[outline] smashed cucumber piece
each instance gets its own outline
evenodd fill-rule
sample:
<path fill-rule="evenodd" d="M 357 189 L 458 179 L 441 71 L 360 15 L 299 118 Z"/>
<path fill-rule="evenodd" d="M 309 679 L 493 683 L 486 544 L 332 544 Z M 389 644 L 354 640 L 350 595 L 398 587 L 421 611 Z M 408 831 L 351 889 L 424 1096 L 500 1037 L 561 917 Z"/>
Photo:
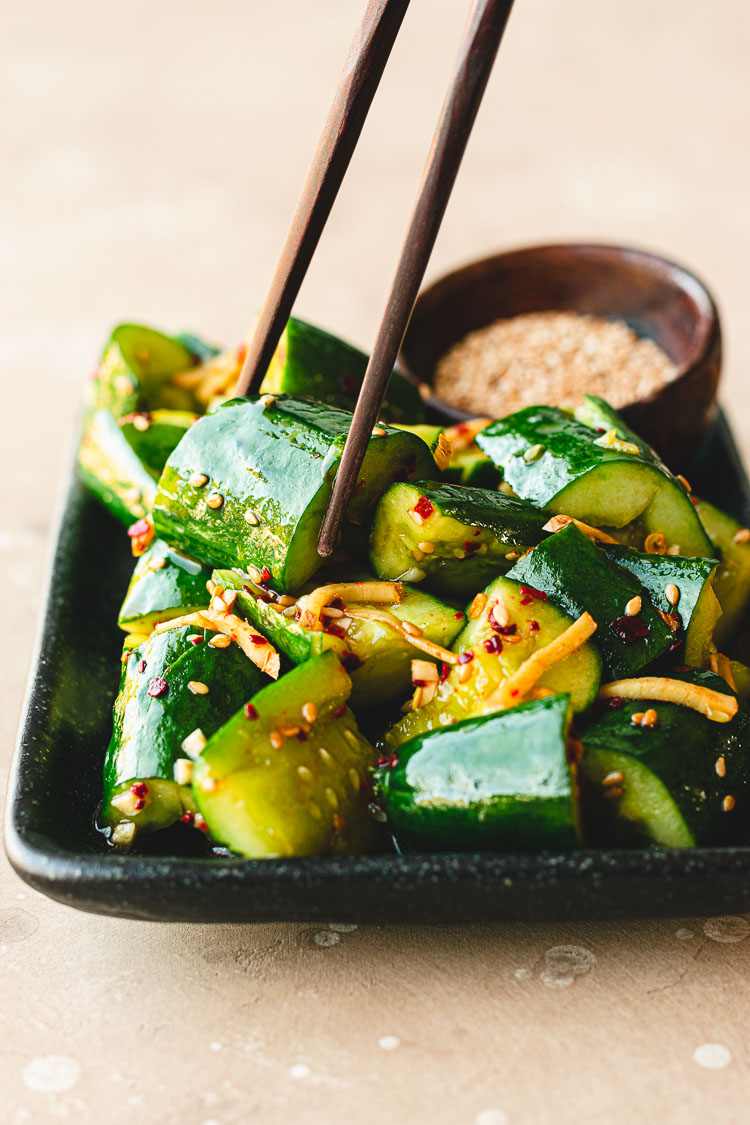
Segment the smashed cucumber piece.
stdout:
<path fill-rule="evenodd" d="M 481 613 L 469 621 L 452 646 L 460 661 L 439 684 L 431 702 L 411 710 L 387 733 L 385 743 L 390 751 L 418 735 L 485 713 L 485 703 L 501 683 L 509 678 L 532 653 L 551 642 L 572 624 L 572 620 L 550 602 L 543 600 L 524 586 L 506 577 L 499 577 L 483 592 Z M 594 700 L 600 683 L 601 661 L 595 646 L 586 644 L 546 671 L 538 681 L 538 687 L 557 693 L 569 693 L 574 712 L 585 710 Z"/>
<path fill-rule="evenodd" d="M 179 339 L 142 325 L 122 323 L 113 330 L 89 388 L 89 405 L 94 409 L 108 409 L 115 419 L 142 410 L 162 408 L 191 411 L 194 406 L 192 396 L 184 390 L 171 384 L 171 376 L 196 365 L 196 355 Z"/>
<path fill-rule="evenodd" d="M 257 859 L 332 853 L 358 853 L 372 848 L 377 827 L 367 811 L 369 770 L 374 763 L 375 752 L 359 732 L 354 717 L 345 705 L 352 684 L 334 653 L 329 651 L 295 668 L 279 681 L 264 688 L 211 738 L 194 765 L 193 793 L 213 839 L 241 855 Z"/>
<path fill-rule="evenodd" d="M 602 434 L 553 406 L 532 406 L 494 422 L 478 434 L 477 443 L 501 470 L 505 481 L 517 495 L 553 512 L 565 514 L 599 528 L 608 528 L 616 538 L 632 546 L 641 546 L 648 534 L 663 533 L 668 546 L 678 545 L 681 555 L 709 557 L 714 553 L 686 491 L 644 442 L 631 440 L 629 429 L 623 439 L 617 436 L 620 421 L 600 399 L 598 409 L 614 422 Z"/>
<path fill-rule="evenodd" d="M 215 634 L 184 627 L 153 634 L 129 652 L 123 667 L 120 690 L 114 708 L 114 729 L 105 757 L 102 820 L 109 828 L 130 820 L 139 832 L 151 832 L 168 826 L 195 809 L 189 783 L 181 782 L 175 772 L 176 761 L 188 758 L 182 742 L 197 729 L 208 739 L 267 679 L 234 644 L 222 649 L 210 647 L 208 640 Z M 205 686 L 208 692 L 195 691 L 189 684 Z M 200 636 L 200 643 L 192 643 L 190 635 Z"/>
<path fill-rule="evenodd" d="M 148 634 L 160 622 L 197 611 L 210 603 L 206 584 L 212 575 L 210 569 L 170 548 L 161 540 L 156 539 L 138 559 L 122 606 L 118 616 L 118 626 L 126 632 Z"/>
<path fill-rule="evenodd" d="M 428 481 L 394 483 L 381 497 L 376 509 L 370 536 L 370 561 L 380 578 L 424 583 L 427 588 L 454 597 L 469 597 L 498 574 L 508 570 L 521 553 L 547 536 L 542 527 L 550 517 L 526 502 L 502 493 Z"/>
<path fill-rule="evenodd" d="M 580 843 L 575 770 L 569 759 L 567 742 L 570 719 L 569 696 L 555 695 L 481 718 L 468 719 L 453 726 L 417 736 L 399 748 L 397 756 L 375 769 L 376 797 L 386 813 L 390 827 L 400 845 L 435 850 L 561 850 L 575 847 Z"/>
<path fill-rule="evenodd" d="M 325 618 L 322 630 L 310 630 L 300 625 L 299 616 L 287 616 L 272 607 L 277 595 L 260 591 L 235 571 L 215 570 L 212 579 L 225 589 L 239 591 L 233 610 L 249 620 L 275 647 L 297 665 L 330 649 L 336 653 L 352 678 L 351 705 L 371 707 L 402 698 L 408 693 L 411 682 L 411 662 L 413 658 L 430 659 L 429 655 L 418 650 L 386 621 L 374 617 L 368 620 L 346 618 L 346 595 L 336 598 L 337 605 L 341 602 L 346 626 L 345 631 L 336 619 Z M 465 614 L 426 592 L 404 585 L 402 600 L 396 604 L 380 605 L 357 601 L 354 611 L 385 610 L 399 621 L 406 621 L 417 627 L 424 638 L 445 648 L 449 647 L 465 624 Z"/>
<path fill-rule="evenodd" d="M 188 411 L 168 410 L 159 409 L 148 412 L 138 412 L 126 415 L 119 420 L 119 425 L 124 437 L 148 472 L 157 480 L 168 458 L 191 425 L 198 419 L 199 415 Z"/>
<path fill-rule="evenodd" d="M 351 414 L 307 399 L 266 396 L 254 399 L 233 399 L 221 405 L 191 427 L 168 461 L 159 483 L 153 511 L 156 533 L 171 545 L 211 566 L 268 569 L 268 581 L 279 591 L 297 591 L 322 563 L 317 550 L 318 537 L 352 418 Z M 398 477 L 409 479 L 434 469 L 434 460 L 426 444 L 415 435 L 381 425 L 371 437 L 354 494 L 347 510 L 347 521 L 362 528 L 369 522 L 370 512 L 382 492 Z"/>
<path fill-rule="evenodd" d="M 602 710 L 590 717 L 581 730 L 583 753 L 579 766 L 588 834 L 599 844 L 655 845 L 674 848 L 726 844 L 745 841 L 750 831 L 750 764 L 746 753 L 750 731 L 750 713 L 743 702 L 730 722 L 714 722 L 696 711 L 674 703 L 644 700 L 626 701 L 619 708 Z M 733 694 L 724 680 L 709 672 L 695 670 L 675 677 L 724 694 Z M 643 714 L 650 708 L 657 714 L 654 726 L 632 721 L 633 714 Z"/>
<path fill-rule="evenodd" d="M 714 640 L 719 649 L 723 650 L 735 639 L 750 605 L 750 542 L 741 534 L 744 530 L 738 521 L 706 501 L 699 500 L 696 507 L 697 512 L 720 560 L 714 582 L 714 589 L 723 613 L 714 630 Z M 739 531 L 740 541 L 735 540 Z"/>
<path fill-rule="evenodd" d="M 86 487 L 111 513 L 115 518 L 127 526 L 149 514 L 151 510 L 156 492 L 155 482 L 124 437 L 111 413 L 104 408 L 87 413 L 77 455 L 78 474 Z"/>

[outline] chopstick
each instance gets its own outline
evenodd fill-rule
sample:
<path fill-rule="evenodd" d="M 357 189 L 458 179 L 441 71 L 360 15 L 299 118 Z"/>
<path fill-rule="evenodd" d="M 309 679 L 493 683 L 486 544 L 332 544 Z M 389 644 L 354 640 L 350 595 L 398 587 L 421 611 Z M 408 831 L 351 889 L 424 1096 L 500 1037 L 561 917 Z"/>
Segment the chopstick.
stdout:
<path fill-rule="evenodd" d="M 234 393 L 244 395 L 257 391 L 270 363 L 342 182 L 371 104 L 408 6 L 410 0 L 368 0 L 367 6 L 353 38 L 335 95 L 263 306 Z"/>
<path fill-rule="evenodd" d="M 365 375 L 318 542 L 318 553 L 325 558 L 332 553 L 372 432 L 389 379 L 395 363 L 466 146 L 514 0 L 477 0 L 471 13 L 451 85 L 442 109 L 388 299 Z"/>

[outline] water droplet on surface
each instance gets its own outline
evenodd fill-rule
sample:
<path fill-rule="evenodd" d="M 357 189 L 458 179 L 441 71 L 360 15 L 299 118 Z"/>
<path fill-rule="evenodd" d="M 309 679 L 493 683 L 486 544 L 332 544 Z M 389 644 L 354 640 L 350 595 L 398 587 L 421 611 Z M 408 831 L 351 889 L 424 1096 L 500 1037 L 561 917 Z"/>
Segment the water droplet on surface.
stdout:
<path fill-rule="evenodd" d="M 703 929 L 706 936 L 712 940 L 722 943 L 734 943 L 742 941 L 750 935 L 750 925 L 745 918 L 738 916 L 721 916 L 706 920 Z"/>
<path fill-rule="evenodd" d="M 596 962 L 596 957 L 591 951 L 582 946 L 568 945 L 562 945 L 549 948 L 545 954 L 545 966 L 540 975 L 540 981 L 550 987 L 567 987 L 574 983 L 575 977 L 587 974 L 592 969 Z"/>
<path fill-rule="evenodd" d="M 19 908 L 12 908 L 0 911 L 0 942 L 7 943 L 21 941 L 33 935 L 39 928 L 39 920 L 26 910 Z"/>
<path fill-rule="evenodd" d="M 732 1060 L 732 1055 L 728 1048 L 720 1044 L 714 1043 L 704 1043 L 695 1048 L 693 1056 L 694 1061 L 699 1065 L 705 1068 L 712 1069 L 721 1069 L 729 1065 Z"/>
<path fill-rule="evenodd" d="M 688 929 L 684 928 L 680 928 L 675 931 L 675 935 L 678 939 L 683 941 L 692 939 L 694 936 L 694 932 Z"/>
<path fill-rule="evenodd" d="M 78 1082 L 81 1071 L 80 1063 L 70 1056 L 56 1055 L 49 1055 L 36 1058 L 29 1062 L 23 1071 L 23 1079 L 26 1086 L 30 1089 L 38 1092 L 51 1093 L 60 1093 L 72 1088 Z"/>
<path fill-rule="evenodd" d="M 334 931 L 320 931 L 314 935 L 313 940 L 318 946 L 325 947 L 332 947 L 340 941 L 340 937 L 338 933 Z"/>

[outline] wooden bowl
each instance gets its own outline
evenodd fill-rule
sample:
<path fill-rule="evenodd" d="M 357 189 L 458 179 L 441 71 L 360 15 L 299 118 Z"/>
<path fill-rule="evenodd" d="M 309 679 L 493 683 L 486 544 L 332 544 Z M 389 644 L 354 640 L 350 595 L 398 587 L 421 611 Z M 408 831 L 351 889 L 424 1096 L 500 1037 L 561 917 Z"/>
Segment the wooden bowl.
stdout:
<path fill-rule="evenodd" d="M 696 276 L 678 265 L 657 255 L 624 247 L 587 244 L 562 244 L 523 248 L 476 261 L 443 277 L 419 294 L 399 360 L 403 369 L 421 383 L 431 385 L 438 360 L 467 334 L 500 318 L 547 310 L 566 310 L 626 321 L 637 334 L 655 340 L 678 367 L 673 379 L 648 397 L 634 401 L 620 411 L 629 424 L 658 450 L 668 463 L 678 466 L 705 429 L 714 411 L 721 364 L 721 333 L 717 308 L 708 290 Z M 427 399 L 428 413 L 434 418 L 456 422 L 471 415 L 432 394 Z M 478 384 L 475 415 L 482 415 L 482 386 Z"/>

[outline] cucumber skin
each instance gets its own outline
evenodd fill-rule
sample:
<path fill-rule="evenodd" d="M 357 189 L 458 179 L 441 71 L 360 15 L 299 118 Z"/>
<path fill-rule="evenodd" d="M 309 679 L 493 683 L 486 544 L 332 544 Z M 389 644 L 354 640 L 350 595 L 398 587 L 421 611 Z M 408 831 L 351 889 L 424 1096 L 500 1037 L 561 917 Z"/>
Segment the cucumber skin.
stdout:
<path fill-rule="evenodd" d="M 209 599 L 206 584 L 211 577 L 211 569 L 196 563 L 189 568 L 163 541 L 156 539 L 137 561 L 127 592 L 118 616 L 118 626 L 126 632 L 148 633 L 158 621 L 178 616 L 208 605 Z M 144 622 L 147 615 L 155 616 L 156 620 L 149 624 Z M 159 565 L 162 559 L 167 560 L 163 565 Z"/>
<path fill-rule="evenodd" d="M 158 486 L 154 509 L 154 524 L 157 534 L 171 545 L 209 565 L 223 567 L 268 566 L 273 587 L 285 591 L 297 589 L 321 564 L 315 545 L 351 421 L 351 415 L 309 400 L 280 396 L 266 406 L 262 399 L 233 399 L 219 406 L 191 427 L 167 463 Z M 379 477 L 373 482 L 372 465 L 390 453 L 395 476 L 400 468 L 414 476 L 435 466 L 427 445 L 414 435 L 388 428 L 384 437 L 372 437 L 361 472 L 367 487 L 352 498 L 347 516 L 362 523 L 367 516 L 367 504 L 380 494 Z M 208 509 L 205 498 L 217 490 L 225 499 L 220 509 Z M 207 474 L 210 483 L 195 489 L 188 480 L 195 471 Z M 244 518 L 249 507 L 258 515 L 260 525 L 251 527 Z M 382 483 L 385 489 L 393 478 L 386 476 Z"/>
<path fill-rule="evenodd" d="M 86 487 L 118 521 L 127 526 L 150 513 L 156 493 L 156 483 L 132 450 L 109 411 L 102 409 L 87 413 L 77 453 L 77 466 L 79 477 Z"/>
<path fill-rule="evenodd" d="M 234 644 L 226 649 L 212 649 L 207 642 L 212 634 L 206 633 L 203 643 L 194 645 L 186 639 L 196 629 L 184 627 L 153 635 L 132 651 L 123 667 L 120 690 L 115 703 L 113 733 L 106 752 L 103 774 L 104 789 L 103 820 L 112 824 L 125 818 L 109 805 L 111 798 L 134 782 L 158 778 L 174 784 L 174 761 L 185 755 L 181 747 L 182 740 L 198 726 L 209 738 L 235 710 L 268 680 Z M 168 825 L 176 816 L 164 822 L 158 820 L 158 811 L 147 805 L 142 817 L 137 814 L 133 819 L 143 829 L 154 830 Z M 166 694 L 160 697 L 149 697 L 148 688 L 153 678 L 162 676 L 169 686 Z M 210 686 L 208 695 L 193 695 L 186 686 L 190 680 L 200 681 Z M 147 662 L 143 671 L 138 671 L 139 661 Z"/>
<path fill-rule="evenodd" d="M 353 412 L 369 360 L 367 354 L 321 328 L 295 317 L 290 317 L 261 388 L 261 392 L 308 396 L 320 402 Z M 424 417 L 423 403 L 417 387 L 399 371 L 393 371 L 379 414 L 387 422 L 418 424 Z"/>
<path fill-rule="evenodd" d="M 728 723 L 717 723 L 694 711 L 676 704 L 645 700 L 625 701 L 622 709 L 591 712 L 582 722 L 579 732 L 584 747 L 579 769 L 582 781 L 587 782 L 596 749 L 608 750 L 636 758 L 664 784 L 683 818 L 687 831 L 697 847 L 744 842 L 750 834 L 750 764 L 747 753 L 750 736 L 750 711 L 740 698 L 738 714 Z M 596 843 L 621 843 L 614 804 L 599 797 L 590 784 L 585 784 L 584 791 L 588 815 L 595 819 L 601 837 Z M 693 670 L 687 673 L 671 673 L 672 677 L 699 684 L 724 694 L 734 694 L 723 679 L 707 671 Z M 631 715 L 654 707 L 658 716 L 658 724 L 653 730 L 631 724 Z M 721 778 L 716 774 L 715 761 L 722 754 L 726 762 L 726 776 Z M 731 812 L 722 811 L 723 798 L 731 794 L 737 803 Z"/>
<path fill-rule="evenodd" d="M 575 778 L 567 759 L 566 739 L 570 713 L 568 695 L 557 695 L 481 718 L 475 718 L 417 737 L 398 748 L 395 766 L 381 765 L 374 772 L 379 797 L 399 844 L 436 850 L 471 850 L 480 848 L 512 851 L 565 850 L 579 845 Z"/>
<path fill-rule="evenodd" d="M 715 628 L 714 639 L 719 649 L 723 650 L 735 640 L 750 605 L 750 543 L 734 543 L 734 535 L 741 526 L 738 521 L 707 501 L 699 500 L 696 506 L 696 510 L 714 547 L 720 557 L 714 588 L 723 612 Z"/>
<path fill-rule="evenodd" d="M 171 410 L 157 410 L 147 415 L 150 419 L 150 424 L 147 430 L 139 430 L 128 415 L 119 420 L 119 426 L 126 440 L 147 471 L 157 480 L 161 473 L 169 457 L 192 424 L 198 419 L 199 415 L 191 412 Z"/>
<path fill-rule="evenodd" d="M 551 601 L 574 619 L 588 611 L 599 626 L 591 640 L 600 650 L 611 679 L 636 675 L 650 663 L 669 650 L 674 640 L 671 632 L 644 594 L 642 598 L 643 609 L 638 616 L 647 625 L 649 632 L 646 638 L 627 644 L 618 638 L 610 627 L 610 623 L 624 614 L 627 601 L 643 593 L 640 581 L 627 570 L 607 557 L 573 524 L 569 524 L 523 558 L 508 572 L 508 577 L 546 593 Z"/>
<path fill-rule="evenodd" d="M 94 409 L 108 409 L 115 419 L 137 411 L 161 407 L 192 410 L 194 403 L 191 395 L 180 388 L 167 385 L 171 375 L 196 365 L 196 355 L 178 338 L 169 336 L 148 326 L 124 323 L 114 327 L 88 391 L 89 406 Z"/>
<path fill-rule="evenodd" d="M 717 560 L 641 553 L 624 546 L 603 545 L 602 549 L 606 555 L 622 567 L 630 571 L 643 586 L 655 608 L 667 613 L 678 612 L 682 621 L 685 652 L 684 661 L 699 667 L 704 663 L 704 652 L 694 651 L 696 646 L 691 643 L 691 626 L 695 627 L 693 616 L 702 594 L 713 592 L 708 589 L 717 570 Z M 668 602 L 665 592 L 666 584 L 675 584 L 680 592 L 679 602 L 675 608 Z M 707 632 L 707 641 L 711 640 L 711 627 Z"/>
<path fill-rule="evenodd" d="M 359 732 L 352 714 L 345 706 L 351 682 L 334 653 L 329 651 L 293 669 L 283 679 L 267 686 L 251 699 L 257 715 L 250 720 L 242 710 L 231 718 L 208 743 L 194 765 L 193 795 L 213 837 L 239 854 L 258 859 L 279 855 L 350 854 L 369 850 L 377 836 L 377 826 L 368 813 L 368 776 L 376 753 Z M 303 703 L 314 700 L 318 713 L 304 740 L 287 736 L 281 749 L 271 747 L 268 735 L 284 723 L 300 723 Z M 204 784 L 210 776 L 214 788 L 207 792 Z"/>

